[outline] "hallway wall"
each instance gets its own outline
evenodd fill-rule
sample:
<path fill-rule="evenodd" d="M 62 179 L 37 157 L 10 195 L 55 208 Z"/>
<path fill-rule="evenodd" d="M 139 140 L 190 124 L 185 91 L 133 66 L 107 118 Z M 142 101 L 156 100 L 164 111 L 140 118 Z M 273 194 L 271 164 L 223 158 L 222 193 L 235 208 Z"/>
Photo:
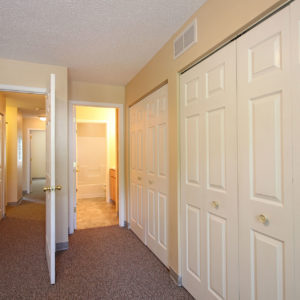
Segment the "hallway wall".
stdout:
<path fill-rule="evenodd" d="M 32 137 L 31 142 L 31 176 L 33 179 L 36 178 L 45 178 L 46 176 L 46 137 L 45 130 L 35 130 L 30 132 Z"/>
<path fill-rule="evenodd" d="M 24 117 L 23 120 L 23 158 L 24 156 L 23 165 L 23 179 L 24 177 L 23 184 L 23 190 L 27 190 L 27 176 L 28 178 L 27 169 L 27 156 L 28 144 L 27 146 L 28 139 L 27 135 L 28 135 L 28 128 L 35 129 L 45 130 L 45 122 L 42 121 L 38 118 L 28 117 Z"/>
<path fill-rule="evenodd" d="M 179 132 L 178 110 L 179 104 L 179 76 L 180 72 L 209 53 L 220 45 L 241 33 L 243 29 L 258 20 L 269 12 L 287 1 L 281 0 L 229 0 L 225 1 L 215 0 L 209 0 L 179 29 L 153 58 L 149 62 L 126 86 L 126 156 L 126 164 L 125 169 L 127 181 L 125 185 L 127 188 L 126 195 L 128 195 L 129 161 L 129 139 L 128 134 L 129 122 L 129 106 L 136 102 L 144 97 L 163 83 L 168 81 L 168 92 L 169 100 L 168 104 L 169 124 L 169 149 L 171 149 L 169 157 L 170 174 L 169 197 L 169 266 L 177 273 L 181 274 L 180 265 L 180 233 L 179 212 L 180 200 L 179 196 L 180 186 L 180 176 L 179 172 L 180 158 L 179 145 L 180 147 Z M 173 55 L 173 41 L 194 18 L 197 18 L 198 28 L 197 32 L 198 36 L 198 42 L 183 54 L 174 60 Z"/>
<path fill-rule="evenodd" d="M 0 84 L 14 85 L 21 86 L 41 88 L 48 88 L 50 80 L 50 74 L 52 73 L 56 74 L 56 182 L 62 185 L 62 190 L 56 193 L 56 243 L 64 243 L 68 241 L 68 132 L 67 121 L 68 91 L 67 68 L 62 66 L 58 66 L 42 64 L 31 63 L 23 61 L 0 59 Z"/>
<path fill-rule="evenodd" d="M 86 101 L 93 102 L 97 102 L 114 103 L 121 104 L 125 103 L 125 86 L 109 85 L 101 84 L 84 82 L 78 81 L 69 81 L 69 100 Z"/>
<path fill-rule="evenodd" d="M 6 145 L 7 167 L 7 176 L 6 185 L 7 189 L 6 194 L 8 204 L 9 203 L 17 203 L 22 196 L 22 169 L 23 165 L 22 142 L 22 115 L 19 111 L 17 107 L 11 106 L 6 106 L 6 119 L 7 125 L 6 129 L 7 139 Z"/>

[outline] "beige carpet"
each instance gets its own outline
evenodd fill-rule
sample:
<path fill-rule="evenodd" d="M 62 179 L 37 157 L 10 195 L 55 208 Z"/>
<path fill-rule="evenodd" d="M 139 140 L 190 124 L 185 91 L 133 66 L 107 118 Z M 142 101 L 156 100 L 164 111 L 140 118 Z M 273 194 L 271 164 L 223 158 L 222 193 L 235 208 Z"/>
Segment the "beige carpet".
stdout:
<path fill-rule="evenodd" d="M 58 253 L 56 257 L 56 283 L 53 287 L 49 283 L 49 279 L 45 256 L 44 223 L 43 218 L 44 214 L 43 205 L 34 203 L 23 203 L 19 206 L 9 208 L 6 218 L 0 222 L 0 299 L 193 299 L 184 288 L 177 287 L 170 278 L 168 271 L 152 253 L 148 248 L 144 246 L 130 230 L 120 228 L 116 226 L 111 226 L 93 229 L 80 230 L 70 237 L 70 250 Z"/>

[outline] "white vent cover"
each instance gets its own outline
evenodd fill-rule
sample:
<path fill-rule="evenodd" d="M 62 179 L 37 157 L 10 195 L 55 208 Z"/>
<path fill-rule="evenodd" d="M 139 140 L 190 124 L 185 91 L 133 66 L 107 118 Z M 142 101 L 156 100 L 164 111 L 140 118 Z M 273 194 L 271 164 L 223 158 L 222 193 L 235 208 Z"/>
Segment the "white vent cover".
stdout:
<path fill-rule="evenodd" d="M 196 19 L 177 37 L 174 41 L 174 59 L 175 59 L 183 53 L 194 44 L 197 42 L 197 21 Z"/>

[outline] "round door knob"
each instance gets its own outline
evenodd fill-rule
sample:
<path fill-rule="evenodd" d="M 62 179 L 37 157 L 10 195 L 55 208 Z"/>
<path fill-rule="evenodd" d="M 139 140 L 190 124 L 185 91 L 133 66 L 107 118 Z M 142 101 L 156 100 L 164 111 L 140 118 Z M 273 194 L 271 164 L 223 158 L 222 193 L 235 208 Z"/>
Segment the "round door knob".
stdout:
<path fill-rule="evenodd" d="M 269 222 L 268 218 L 263 214 L 261 214 L 257 216 L 257 218 L 258 222 L 263 223 L 261 224 L 267 225 Z"/>
<path fill-rule="evenodd" d="M 218 209 L 219 207 L 219 203 L 215 201 L 212 201 L 211 204 L 213 208 Z"/>
<path fill-rule="evenodd" d="M 62 186 L 60 185 L 56 185 L 55 188 L 55 190 L 61 190 L 62 188 Z"/>

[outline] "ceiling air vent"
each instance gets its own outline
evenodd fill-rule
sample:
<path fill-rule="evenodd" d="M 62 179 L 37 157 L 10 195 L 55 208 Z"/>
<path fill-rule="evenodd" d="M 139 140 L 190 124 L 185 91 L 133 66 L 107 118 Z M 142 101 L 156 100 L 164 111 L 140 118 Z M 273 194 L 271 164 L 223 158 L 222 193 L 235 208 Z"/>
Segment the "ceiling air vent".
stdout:
<path fill-rule="evenodd" d="M 174 41 L 174 59 L 175 59 L 183 53 L 194 44 L 197 42 L 197 20 L 195 19 Z"/>

